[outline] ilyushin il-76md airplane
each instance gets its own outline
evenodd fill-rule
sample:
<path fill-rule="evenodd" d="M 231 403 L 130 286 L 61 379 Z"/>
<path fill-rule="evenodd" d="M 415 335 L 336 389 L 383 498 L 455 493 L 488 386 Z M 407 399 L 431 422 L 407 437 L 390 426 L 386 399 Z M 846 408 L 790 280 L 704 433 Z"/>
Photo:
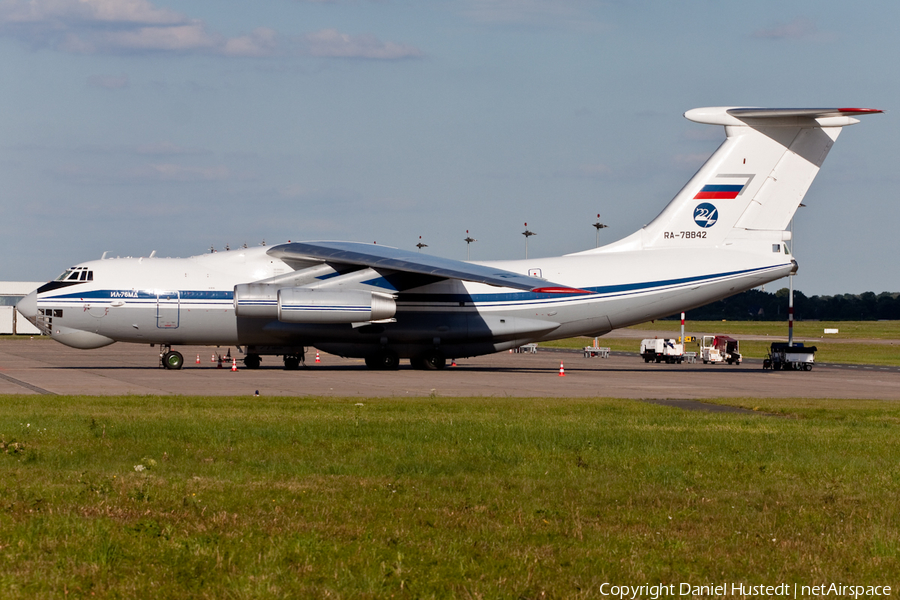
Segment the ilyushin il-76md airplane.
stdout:
<path fill-rule="evenodd" d="M 605 246 L 558 257 L 486 262 L 463 262 L 365 243 L 326 241 L 296 242 L 181 258 L 115 258 L 80 263 L 28 295 L 18 305 L 18 310 L 54 340 L 76 348 L 98 348 L 117 342 L 159 344 L 163 366 L 178 370 L 184 363 L 176 345 L 234 345 L 242 351 L 246 368 L 259 368 L 262 356 L 281 356 L 286 369 L 298 368 L 308 347 L 346 357 L 364 358 L 370 369 L 394 369 L 405 358 L 417 369 L 440 369 L 448 360 L 493 353 L 531 343 L 575 336 L 594 336 L 706 304 L 795 273 L 797 264 L 789 253 L 789 223 L 843 127 L 858 123 L 858 117 L 883 111 L 863 108 L 785 109 L 714 107 L 689 110 L 684 117 L 699 123 L 724 126 L 726 140 L 654 220 L 635 233 Z"/>

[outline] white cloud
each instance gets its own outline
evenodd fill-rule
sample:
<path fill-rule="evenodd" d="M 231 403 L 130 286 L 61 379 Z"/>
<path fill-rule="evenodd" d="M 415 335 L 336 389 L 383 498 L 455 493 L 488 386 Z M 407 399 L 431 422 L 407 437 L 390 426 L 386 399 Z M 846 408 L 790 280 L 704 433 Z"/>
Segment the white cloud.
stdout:
<path fill-rule="evenodd" d="M 466 0 L 462 14 L 473 20 L 486 23 L 499 23 L 529 25 L 575 27 L 580 29 L 598 24 L 597 18 L 591 13 L 591 7 L 597 5 L 587 0 Z"/>
<path fill-rule="evenodd" d="M 261 27 L 254 30 L 250 35 L 233 38 L 227 40 L 222 48 L 222 53 L 231 56 L 261 57 L 268 56 L 276 53 L 278 49 L 278 36 L 277 32 L 271 29 Z"/>
<path fill-rule="evenodd" d="M 69 49 L 74 52 L 92 53 L 97 52 L 140 51 L 160 51 L 181 52 L 199 50 L 215 51 L 220 44 L 218 38 L 208 33 L 202 23 L 197 22 L 180 25 L 159 27 L 142 27 L 120 31 L 98 32 L 84 36 L 69 38 L 63 45 L 63 49 Z"/>
<path fill-rule="evenodd" d="M 205 166 L 189 166 L 172 163 L 154 163 L 123 169 L 111 169 L 94 164 L 66 163 L 51 169 L 53 175 L 63 181 L 84 185 L 101 185 L 139 182 L 152 183 L 176 183 L 211 182 L 235 179 L 233 172 L 224 165 Z"/>
<path fill-rule="evenodd" d="M 45 47 L 76 54 L 195 53 L 239 57 L 261 58 L 276 55 L 283 51 L 281 38 L 274 29 L 260 27 L 245 35 L 228 37 L 210 30 L 203 21 L 169 9 L 156 7 L 150 0 L 0 0 L 0 36 L 13 37 L 34 47 Z M 393 42 L 384 42 L 371 35 L 347 35 L 332 28 L 305 35 L 300 41 L 299 53 L 309 56 L 331 58 L 361 58 L 390 60 L 422 56 L 422 52 L 414 47 Z"/>
<path fill-rule="evenodd" d="M 708 153 L 695 153 L 691 154 L 676 154 L 671 159 L 673 164 L 678 167 L 684 167 L 697 168 L 703 164 L 710 156 Z"/>
<path fill-rule="evenodd" d="M 178 12 L 157 7 L 147 0 L 1 0 L 0 5 L 0 35 L 10 36 L 36 47 L 49 47 L 66 52 L 81 54 L 114 54 L 144 52 L 196 52 L 234 56 L 260 57 L 274 53 L 275 35 L 271 30 L 258 29 L 249 35 L 231 38 L 209 31 L 205 23 Z"/>
<path fill-rule="evenodd" d="M 422 51 L 415 47 L 391 42 L 383 42 L 371 35 L 361 35 L 353 36 L 341 33 L 334 29 L 327 29 L 305 35 L 306 53 L 315 57 L 342 58 L 391 59 L 415 58 L 423 56 Z"/>
<path fill-rule="evenodd" d="M 191 148 L 180 146 L 168 141 L 166 142 L 152 143 L 140 145 L 134 148 L 134 152 L 140 155 L 155 156 L 192 155 L 210 154 L 210 151 L 198 148 Z"/>
<path fill-rule="evenodd" d="M 0 23 L 40 23 L 61 25 L 76 22 L 128 23 L 164 25 L 181 23 L 187 20 L 185 16 L 171 10 L 157 8 L 146 0 L 6 0 L 0 3 Z"/>
<path fill-rule="evenodd" d="M 127 74 L 123 74 L 121 75 L 94 75 L 87 78 L 88 86 L 104 89 L 124 89 L 130 87 L 130 81 Z"/>
<path fill-rule="evenodd" d="M 591 177 L 603 177 L 609 175 L 614 171 L 607 165 L 602 163 L 595 163 L 593 164 L 588 164 L 582 165 L 578 168 L 577 172 L 584 176 Z"/>
<path fill-rule="evenodd" d="M 222 166 L 202 167 L 193 167 L 169 163 L 151 164 L 132 172 L 133 179 L 146 179 L 160 181 L 190 182 L 195 181 L 218 181 L 231 178 L 231 174 L 227 167 Z"/>
<path fill-rule="evenodd" d="M 814 22 L 801 16 L 792 21 L 785 23 L 775 25 L 769 28 L 756 30 L 751 36 L 755 38 L 778 40 L 806 40 L 829 41 L 835 38 L 833 35 L 820 31 Z"/>

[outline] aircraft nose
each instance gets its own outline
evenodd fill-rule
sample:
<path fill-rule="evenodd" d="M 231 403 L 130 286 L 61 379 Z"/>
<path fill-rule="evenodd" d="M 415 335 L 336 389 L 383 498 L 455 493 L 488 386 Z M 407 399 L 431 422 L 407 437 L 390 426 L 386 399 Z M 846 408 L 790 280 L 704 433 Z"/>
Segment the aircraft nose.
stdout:
<path fill-rule="evenodd" d="M 32 291 L 16 304 L 17 310 L 33 324 L 35 323 L 37 312 L 37 291 Z"/>

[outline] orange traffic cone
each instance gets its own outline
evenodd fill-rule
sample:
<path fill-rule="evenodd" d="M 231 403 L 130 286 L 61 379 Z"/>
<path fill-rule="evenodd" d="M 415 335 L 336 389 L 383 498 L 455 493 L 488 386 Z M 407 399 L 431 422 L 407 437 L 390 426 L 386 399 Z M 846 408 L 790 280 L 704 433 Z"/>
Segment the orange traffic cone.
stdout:
<path fill-rule="evenodd" d="M 214 363 L 216 362 L 216 355 L 214 352 L 211 356 L 211 362 Z"/>
<path fill-rule="evenodd" d="M 318 351 L 316 352 L 315 363 L 320 363 L 320 356 Z"/>
<path fill-rule="evenodd" d="M 237 372 L 236 359 L 234 358 L 232 358 L 232 364 L 231 371 L 233 372 Z"/>
<path fill-rule="evenodd" d="M 200 355 L 198 354 L 197 353 L 196 364 L 200 364 L 201 363 L 200 359 Z"/>
<path fill-rule="evenodd" d="M 561 360 L 559 371 L 559 375 L 560 377 L 564 377 L 565 375 L 564 366 L 562 361 Z"/>
<path fill-rule="evenodd" d="M 457 364 L 455 360 L 456 359 L 452 359 L 450 367 L 456 367 L 457 365 Z"/>

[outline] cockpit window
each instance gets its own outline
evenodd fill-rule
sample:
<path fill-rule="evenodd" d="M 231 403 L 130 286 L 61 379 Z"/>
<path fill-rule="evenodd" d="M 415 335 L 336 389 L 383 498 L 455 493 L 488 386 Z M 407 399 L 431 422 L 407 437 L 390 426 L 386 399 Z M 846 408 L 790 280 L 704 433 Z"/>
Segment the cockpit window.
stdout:
<path fill-rule="evenodd" d="M 55 281 L 93 281 L 93 272 L 88 270 L 87 267 L 71 267 L 58 277 Z"/>

